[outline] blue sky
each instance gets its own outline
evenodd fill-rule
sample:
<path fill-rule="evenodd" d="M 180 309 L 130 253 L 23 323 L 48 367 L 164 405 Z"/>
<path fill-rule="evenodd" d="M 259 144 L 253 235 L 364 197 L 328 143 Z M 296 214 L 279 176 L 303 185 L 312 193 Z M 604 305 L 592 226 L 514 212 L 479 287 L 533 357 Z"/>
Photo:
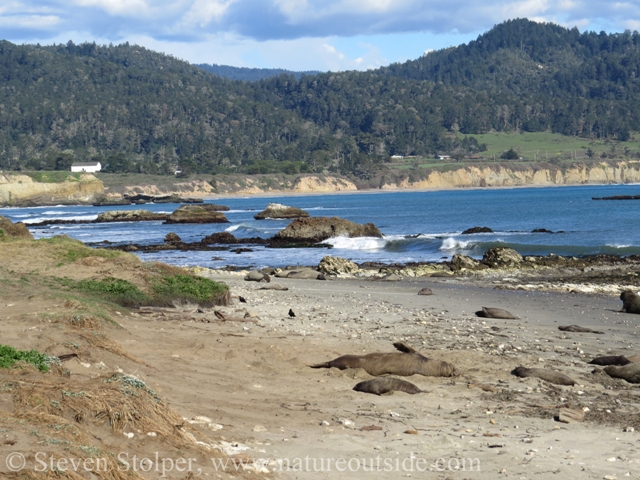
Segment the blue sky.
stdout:
<path fill-rule="evenodd" d="M 498 23 L 511 18 L 527 18 L 538 21 L 547 21 L 584 30 L 615 32 L 640 29 L 640 1 L 587 0 L 232 0 L 0 0 L 0 37 L 15 43 L 38 43 L 43 44 L 94 41 L 100 44 L 130 42 L 195 63 L 213 63 L 237 66 L 310 70 L 363 70 L 416 58 L 426 52 L 468 42 Z"/>

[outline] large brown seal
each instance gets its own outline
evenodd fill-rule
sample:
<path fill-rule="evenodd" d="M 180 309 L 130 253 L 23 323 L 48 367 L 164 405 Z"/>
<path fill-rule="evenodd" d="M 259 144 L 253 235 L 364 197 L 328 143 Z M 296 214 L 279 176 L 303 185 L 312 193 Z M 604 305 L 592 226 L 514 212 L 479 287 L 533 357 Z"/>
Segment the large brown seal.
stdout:
<path fill-rule="evenodd" d="M 627 357 L 623 356 L 600 356 L 602 357 L 596 357 L 587 363 L 600 366 L 623 366 L 632 363 Z"/>
<path fill-rule="evenodd" d="M 475 315 L 479 317 L 491 318 L 502 319 L 515 319 L 519 318 L 507 311 L 499 308 L 486 307 L 482 307 L 482 310 L 475 312 Z"/>
<path fill-rule="evenodd" d="M 515 375 L 522 378 L 531 377 L 539 378 L 550 383 L 561 385 L 574 385 L 577 383 L 566 375 L 549 369 L 530 368 L 530 369 L 520 366 L 515 369 L 511 372 Z"/>
<path fill-rule="evenodd" d="M 640 314 L 640 295 L 632 290 L 626 290 L 621 293 L 620 298 L 623 302 L 623 306 L 621 312 L 631 313 L 636 314 Z"/>
<path fill-rule="evenodd" d="M 393 344 L 400 352 L 384 353 L 372 353 L 365 355 L 344 355 L 328 362 L 312 365 L 311 368 L 337 368 L 341 370 L 356 368 L 361 368 L 374 377 L 388 374 L 406 376 L 417 374 L 425 376 L 444 377 L 456 376 L 460 373 L 454 366 L 446 362 L 427 358 L 412 348 L 400 342 Z"/>
<path fill-rule="evenodd" d="M 377 378 L 361 382 L 356 385 L 353 390 L 365 393 L 369 393 L 378 395 L 382 395 L 390 392 L 399 391 L 405 392 L 409 394 L 426 393 L 422 390 L 412 383 L 404 380 L 392 377 L 380 377 Z"/>
<path fill-rule="evenodd" d="M 640 363 L 631 363 L 624 366 L 608 366 L 603 369 L 609 376 L 616 378 L 621 378 L 625 380 L 630 383 L 640 383 Z"/>
<path fill-rule="evenodd" d="M 578 325 L 571 325 L 567 326 L 559 326 L 557 330 L 569 332 L 586 333 L 604 334 L 604 332 L 600 331 L 593 330 L 589 328 L 580 326 Z"/>

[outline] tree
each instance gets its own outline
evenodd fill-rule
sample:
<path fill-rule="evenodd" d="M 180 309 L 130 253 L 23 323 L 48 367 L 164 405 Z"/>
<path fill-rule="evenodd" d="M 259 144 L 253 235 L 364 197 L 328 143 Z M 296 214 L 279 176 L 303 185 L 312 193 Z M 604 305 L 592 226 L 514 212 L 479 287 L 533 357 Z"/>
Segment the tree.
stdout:
<path fill-rule="evenodd" d="M 501 159 L 510 160 L 516 160 L 520 158 L 519 153 L 512 148 L 507 151 L 503 152 L 500 157 Z"/>

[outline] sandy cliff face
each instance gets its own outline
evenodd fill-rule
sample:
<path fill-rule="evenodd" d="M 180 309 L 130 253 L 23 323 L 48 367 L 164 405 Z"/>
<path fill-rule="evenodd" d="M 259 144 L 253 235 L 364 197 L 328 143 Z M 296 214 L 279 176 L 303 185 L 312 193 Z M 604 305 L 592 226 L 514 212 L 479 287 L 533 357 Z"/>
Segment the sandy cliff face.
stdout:
<path fill-rule="evenodd" d="M 640 162 L 621 162 L 613 166 L 606 164 L 592 166 L 578 165 L 563 169 L 554 167 L 544 168 L 537 168 L 533 167 L 517 169 L 509 169 L 501 165 L 491 166 L 470 166 L 445 172 L 433 172 L 425 179 L 413 182 L 408 179 L 398 183 L 386 183 L 380 188 L 384 190 L 401 189 L 436 189 L 482 187 L 539 186 L 623 183 L 640 183 Z"/>
<path fill-rule="evenodd" d="M 78 179 L 56 183 L 43 183 L 35 182 L 29 177 L 24 175 L 0 174 L 0 205 L 7 206 L 31 206 L 92 203 L 104 192 L 103 184 L 95 176 L 88 174 L 83 175 Z"/>

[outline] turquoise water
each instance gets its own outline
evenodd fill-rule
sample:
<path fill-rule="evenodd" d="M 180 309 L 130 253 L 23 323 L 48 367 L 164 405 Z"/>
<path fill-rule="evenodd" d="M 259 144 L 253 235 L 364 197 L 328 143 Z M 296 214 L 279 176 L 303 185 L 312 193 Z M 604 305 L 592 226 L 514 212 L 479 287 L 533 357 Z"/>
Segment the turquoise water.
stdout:
<path fill-rule="evenodd" d="M 625 255 L 640 254 L 640 201 L 593 201 L 592 197 L 640 194 L 640 185 L 568 187 L 346 194 L 215 199 L 209 202 L 230 206 L 231 210 L 225 213 L 231 223 L 211 225 L 163 225 L 159 222 L 65 225 L 33 228 L 32 233 L 38 238 L 66 234 L 89 244 L 104 241 L 147 244 L 162 243 L 166 233 L 175 232 L 186 242 L 195 242 L 212 233 L 228 231 L 238 237 L 270 237 L 287 225 L 288 221 L 271 220 L 255 221 L 252 216 L 272 201 L 302 208 L 314 216 L 336 216 L 360 223 L 373 222 L 381 231 L 385 238 L 331 239 L 332 249 L 269 249 L 261 246 L 251 247 L 254 251 L 238 254 L 229 251 L 209 252 L 163 252 L 139 255 L 146 260 L 156 260 L 179 265 L 199 265 L 215 268 L 227 266 L 255 267 L 316 264 L 326 254 L 348 258 L 357 262 L 374 261 L 393 263 L 437 261 L 459 253 L 480 258 L 487 249 L 496 246 L 509 246 L 524 255 L 588 255 L 602 253 Z M 177 204 L 108 207 L 79 206 L 0 209 L 0 214 L 13 220 L 31 223 L 53 218 L 93 219 L 102 211 L 141 208 L 157 212 L 172 212 Z M 463 235 L 461 231 L 474 226 L 488 226 L 496 233 Z M 561 233 L 531 233 L 535 229 L 543 229 Z"/>

